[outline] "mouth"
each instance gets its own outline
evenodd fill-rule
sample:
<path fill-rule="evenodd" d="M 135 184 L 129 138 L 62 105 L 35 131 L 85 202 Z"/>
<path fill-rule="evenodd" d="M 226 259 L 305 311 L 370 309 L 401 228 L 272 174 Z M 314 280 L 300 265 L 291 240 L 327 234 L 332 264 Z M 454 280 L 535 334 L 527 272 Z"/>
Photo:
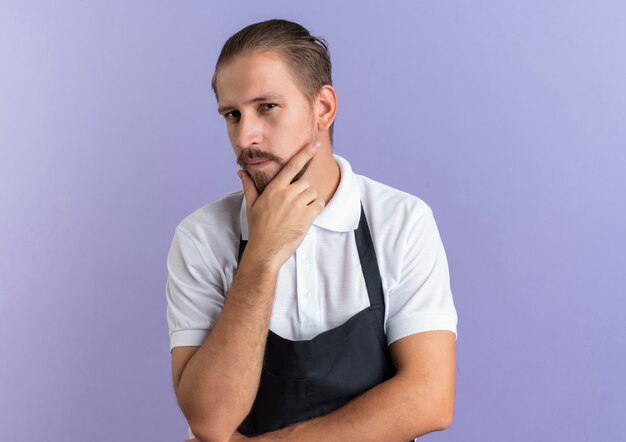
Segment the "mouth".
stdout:
<path fill-rule="evenodd" d="M 248 170 L 253 170 L 251 171 L 259 170 L 270 164 L 271 160 L 263 159 L 251 159 L 245 163 Z"/>

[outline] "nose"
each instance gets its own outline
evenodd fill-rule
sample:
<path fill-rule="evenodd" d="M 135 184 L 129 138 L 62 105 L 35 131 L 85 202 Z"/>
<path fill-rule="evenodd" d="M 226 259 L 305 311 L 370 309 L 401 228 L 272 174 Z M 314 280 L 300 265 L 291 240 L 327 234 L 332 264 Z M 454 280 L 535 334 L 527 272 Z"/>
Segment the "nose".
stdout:
<path fill-rule="evenodd" d="M 262 138 L 262 129 L 260 121 L 256 118 L 254 116 L 242 114 L 238 123 L 235 129 L 235 143 L 238 148 L 242 149 L 252 147 L 250 146 L 261 144 Z"/>

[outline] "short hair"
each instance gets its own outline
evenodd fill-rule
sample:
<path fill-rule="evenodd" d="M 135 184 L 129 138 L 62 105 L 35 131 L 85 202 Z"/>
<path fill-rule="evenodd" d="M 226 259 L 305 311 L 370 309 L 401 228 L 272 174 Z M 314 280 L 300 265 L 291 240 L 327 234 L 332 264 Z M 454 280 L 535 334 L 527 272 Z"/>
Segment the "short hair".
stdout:
<path fill-rule="evenodd" d="M 240 55 L 247 54 L 257 51 L 275 51 L 282 56 L 293 74 L 301 90 L 310 103 L 312 102 L 323 85 L 332 85 L 331 66 L 330 54 L 328 48 L 328 44 L 323 38 L 312 36 L 307 29 L 296 23 L 280 19 L 272 19 L 247 26 L 230 37 L 225 43 L 218 58 L 212 80 L 212 88 L 219 101 L 216 85 L 217 74 L 220 67 L 225 65 Z M 334 121 L 329 130 L 330 138 L 332 144 Z"/>

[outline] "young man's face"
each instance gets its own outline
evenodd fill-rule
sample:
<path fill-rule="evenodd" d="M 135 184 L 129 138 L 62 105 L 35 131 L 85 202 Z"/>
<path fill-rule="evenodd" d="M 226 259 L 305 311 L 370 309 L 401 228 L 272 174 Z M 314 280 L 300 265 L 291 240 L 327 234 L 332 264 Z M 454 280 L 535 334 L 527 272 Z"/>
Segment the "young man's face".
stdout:
<path fill-rule="evenodd" d="M 219 98 L 218 111 L 225 117 L 230 141 L 241 167 L 247 171 L 254 181 L 258 190 L 262 192 L 268 182 L 272 180 L 288 160 L 305 145 L 314 141 L 317 137 L 316 125 L 311 105 L 296 83 L 295 79 L 281 56 L 274 52 L 261 52 L 239 56 L 218 70 L 216 82 L 217 93 Z"/>

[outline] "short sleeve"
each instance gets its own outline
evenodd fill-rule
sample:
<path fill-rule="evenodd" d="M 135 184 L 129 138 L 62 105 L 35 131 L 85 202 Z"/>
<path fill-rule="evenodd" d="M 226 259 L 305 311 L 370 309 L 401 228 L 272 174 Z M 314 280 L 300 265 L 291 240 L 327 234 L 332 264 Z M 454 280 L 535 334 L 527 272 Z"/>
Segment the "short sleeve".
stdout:
<path fill-rule="evenodd" d="M 166 285 L 167 313 L 170 341 L 170 351 L 176 346 L 200 346 L 217 319 L 223 307 L 224 301 L 224 287 L 215 260 L 207 249 L 203 255 L 190 235 L 178 227 L 175 232 L 167 257 L 167 281 Z"/>
<path fill-rule="evenodd" d="M 388 293 L 387 341 L 389 345 L 396 340 L 415 333 L 436 330 L 449 330 L 456 335 L 457 315 L 451 292 L 448 264 L 444 249 L 432 211 L 429 206 L 422 206 L 422 210 L 407 219 L 404 230 L 406 237 L 402 243 L 403 249 L 400 253 L 400 276 L 398 282 Z"/>

